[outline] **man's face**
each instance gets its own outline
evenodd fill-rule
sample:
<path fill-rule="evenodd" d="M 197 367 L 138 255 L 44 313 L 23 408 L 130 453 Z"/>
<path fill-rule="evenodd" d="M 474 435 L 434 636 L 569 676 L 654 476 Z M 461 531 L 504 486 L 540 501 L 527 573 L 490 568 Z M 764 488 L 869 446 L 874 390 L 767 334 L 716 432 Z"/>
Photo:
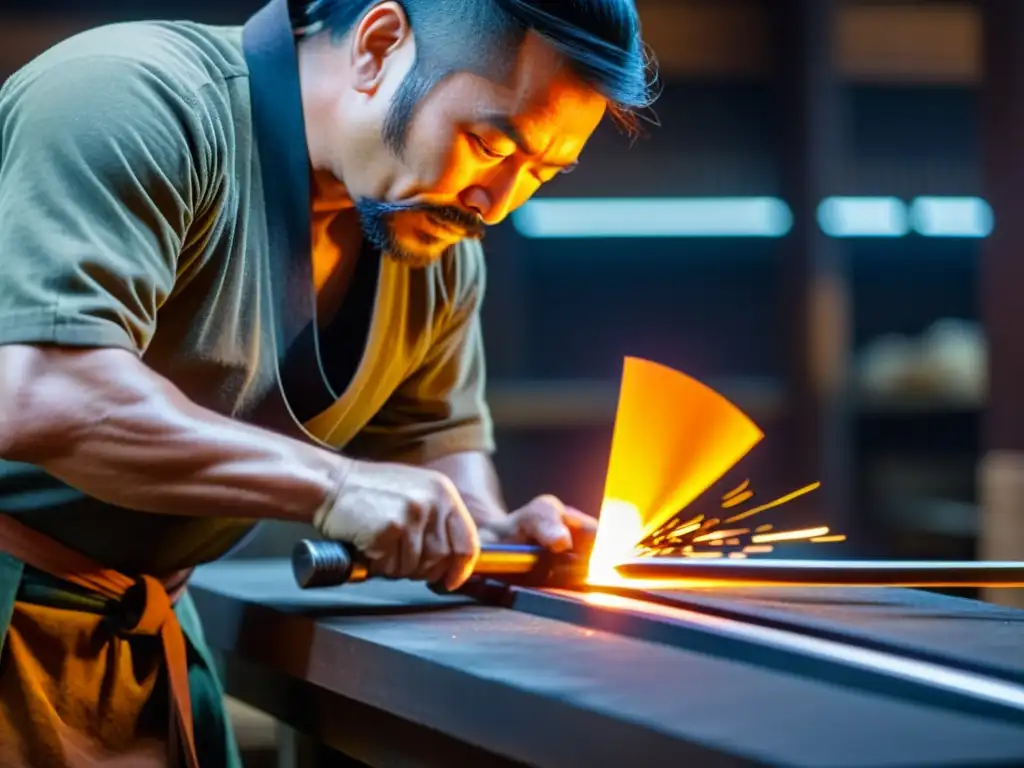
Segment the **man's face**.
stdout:
<path fill-rule="evenodd" d="M 415 265 L 431 264 L 462 238 L 483 236 L 483 227 L 498 223 L 559 174 L 572 169 L 606 111 L 607 101 L 575 76 L 557 53 L 539 37 L 530 33 L 523 44 L 507 81 L 500 84 L 470 73 L 457 73 L 442 81 L 419 102 L 407 127 L 400 159 L 384 144 L 383 127 L 394 97 L 414 62 L 414 39 L 410 36 L 380 56 L 364 52 L 367 61 L 361 62 L 358 38 L 354 43 L 353 85 L 334 113 L 339 123 L 335 136 L 345 136 L 331 147 L 330 170 L 341 180 L 360 213 L 366 235 L 394 258 Z M 372 12 L 354 35 L 366 34 L 368 49 L 373 47 Z M 379 25 L 394 35 L 396 19 L 382 18 Z"/>

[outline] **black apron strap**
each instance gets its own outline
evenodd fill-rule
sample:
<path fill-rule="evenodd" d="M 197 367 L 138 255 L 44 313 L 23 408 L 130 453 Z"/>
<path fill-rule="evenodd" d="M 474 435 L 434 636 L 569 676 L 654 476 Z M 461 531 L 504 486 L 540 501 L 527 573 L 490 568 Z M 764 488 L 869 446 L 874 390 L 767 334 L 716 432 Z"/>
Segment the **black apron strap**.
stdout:
<path fill-rule="evenodd" d="M 290 402 L 332 403 L 335 397 L 323 372 L 316 344 L 309 343 L 308 333 L 315 332 L 315 303 L 311 258 L 311 177 L 302 104 L 296 48 L 286 0 L 273 0 L 250 18 L 243 28 L 243 49 L 249 72 L 252 115 L 264 195 L 269 257 L 269 290 L 277 348 L 277 364 L 281 382 L 302 382 L 302 387 L 294 392 L 282 386 L 271 393 L 246 416 L 249 421 L 290 434 L 301 433 L 291 412 Z"/>

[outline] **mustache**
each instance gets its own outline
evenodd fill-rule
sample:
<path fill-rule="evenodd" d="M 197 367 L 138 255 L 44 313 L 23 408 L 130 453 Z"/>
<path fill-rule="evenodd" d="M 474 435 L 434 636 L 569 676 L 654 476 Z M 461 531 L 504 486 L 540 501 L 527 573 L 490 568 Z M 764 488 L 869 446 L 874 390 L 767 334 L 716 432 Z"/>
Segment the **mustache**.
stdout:
<path fill-rule="evenodd" d="M 369 209 L 367 212 L 381 218 L 400 213 L 407 213 L 416 212 L 423 213 L 442 224 L 464 232 L 467 237 L 478 239 L 482 239 L 485 232 L 485 224 L 478 215 L 454 206 L 441 206 L 423 203 L 396 203 L 376 201 L 361 201 L 362 205 Z"/>

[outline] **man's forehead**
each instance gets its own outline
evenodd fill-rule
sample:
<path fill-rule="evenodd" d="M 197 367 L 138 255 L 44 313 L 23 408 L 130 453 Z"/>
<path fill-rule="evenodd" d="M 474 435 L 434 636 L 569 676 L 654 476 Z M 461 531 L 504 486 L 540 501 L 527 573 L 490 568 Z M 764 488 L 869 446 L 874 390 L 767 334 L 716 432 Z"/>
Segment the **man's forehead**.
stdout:
<path fill-rule="evenodd" d="M 556 106 L 551 102 L 558 96 L 558 92 L 570 87 L 583 88 L 583 84 L 568 65 L 564 56 L 558 52 L 546 41 L 534 32 L 528 33 L 516 56 L 515 64 L 510 73 L 506 85 L 508 92 L 515 100 L 520 110 L 541 111 Z"/>

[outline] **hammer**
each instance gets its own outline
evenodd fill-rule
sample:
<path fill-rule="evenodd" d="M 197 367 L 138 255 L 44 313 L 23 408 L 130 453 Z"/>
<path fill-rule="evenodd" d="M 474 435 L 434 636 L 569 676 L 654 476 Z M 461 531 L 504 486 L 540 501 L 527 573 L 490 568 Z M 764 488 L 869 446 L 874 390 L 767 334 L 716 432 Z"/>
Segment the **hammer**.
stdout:
<path fill-rule="evenodd" d="M 586 575 L 586 561 L 573 553 L 553 553 L 541 547 L 530 545 L 502 544 L 483 546 L 473 572 L 473 577 L 485 577 L 520 586 L 570 586 L 582 582 Z M 371 577 L 366 561 L 352 545 L 340 541 L 303 539 L 297 542 L 292 551 L 292 568 L 297 583 L 302 589 L 334 586 L 365 581 Z"/>

